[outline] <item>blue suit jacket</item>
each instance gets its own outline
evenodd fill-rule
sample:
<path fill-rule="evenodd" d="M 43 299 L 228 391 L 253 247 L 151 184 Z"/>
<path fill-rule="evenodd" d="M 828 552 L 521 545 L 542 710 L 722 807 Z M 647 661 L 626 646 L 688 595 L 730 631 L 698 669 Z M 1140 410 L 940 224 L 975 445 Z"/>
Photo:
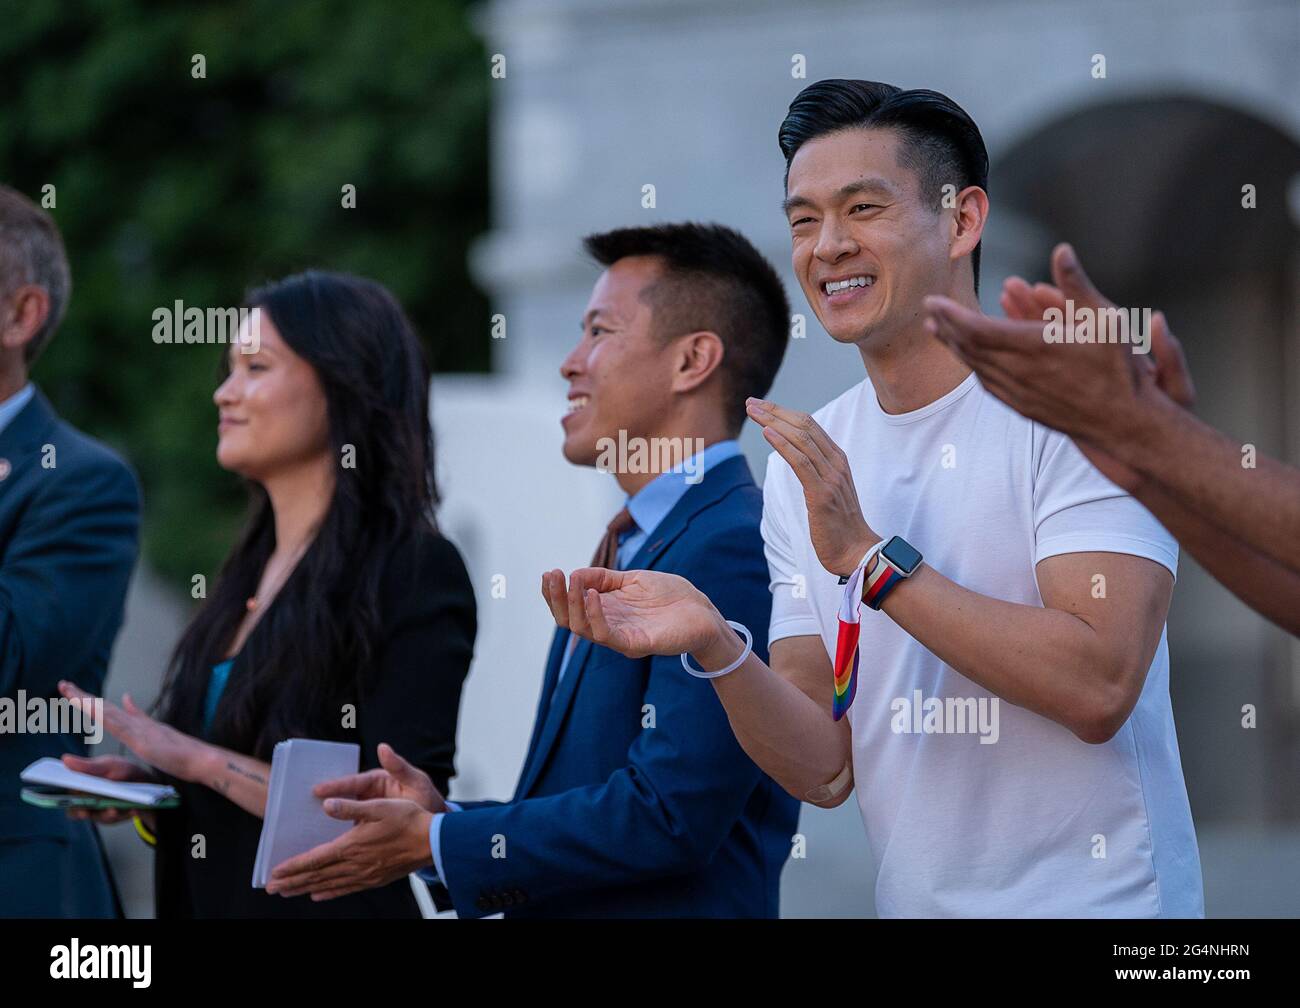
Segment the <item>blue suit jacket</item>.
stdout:
<path fill-rule="evenodd" d="M 798 802 L 762 773 L 741 749 L 710 682 L 687 675 L 677 656 L 631 659 L 581 639 L 557 688 L 559 665 L 570 634 L 560 629 L 553 640 L 533 735 L 515 797 L 510 803 L 471 803 L 442 820 L 440 839 L 442 864 L 451 901 L 463 918 L 501 911 L 513 917 L 776 917 L 780 877 L 798 821 Z M 742 456 L 720 462 L 684 494 L 627 567 L 680 573 L 707 595 L 727 618 L 744 623 L 753 633 L 755 652 L 765 659 L 770 608 L 769 577 L 759 530 L 763 499 Z"/>
<path fill-rule="evenodd" d="M 20 688 L 28 698 L 58 698 L 57 681 L 67 678 L 93 694 L 102 694 L 110 651 L 122 620 L 124 601 L 137 550 L 139 495 L 134 475 L 115 454 L 60 420 L 39 391 L 0 434 L 0 458 L 8 462 L 7 474 L 0 482 L 0 696 L 16 699 Z M 89 823 L 71 821 L 62 813 L 21 803 L 19 772 L 37 757 L 86 752 L 80 735 L 0 733 L 0 917 L 96 917 L 117 915 L 116 902 L 97 834 Z"/>

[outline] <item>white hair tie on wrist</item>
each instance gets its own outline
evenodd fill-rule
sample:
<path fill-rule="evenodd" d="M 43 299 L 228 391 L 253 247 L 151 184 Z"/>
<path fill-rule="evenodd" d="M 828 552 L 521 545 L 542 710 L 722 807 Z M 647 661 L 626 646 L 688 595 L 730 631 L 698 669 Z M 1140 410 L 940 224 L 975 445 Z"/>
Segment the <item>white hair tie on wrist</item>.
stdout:
<path fill-rule="evenodd" d="M 745 625 L 726 619 L 727 624 L 742 635 L 746 645 L 740 656 L 728 666 L 720 670 L 712 672 L 699 671 L 692 669 L 688 661 L 688 653 L 682 653 L 680 657 L 685 670 L 694 677 L 705 679 L 717 678 L 732 672 L 742 664 L 752 652 L 752 635 Z"/>

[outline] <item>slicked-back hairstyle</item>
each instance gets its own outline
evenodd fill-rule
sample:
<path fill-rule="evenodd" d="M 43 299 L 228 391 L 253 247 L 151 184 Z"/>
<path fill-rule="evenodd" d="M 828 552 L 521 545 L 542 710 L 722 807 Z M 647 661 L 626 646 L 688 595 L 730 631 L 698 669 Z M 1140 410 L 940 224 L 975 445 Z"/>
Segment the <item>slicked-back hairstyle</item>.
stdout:
<path fill-rule="evenodd" d="M 0 185 L 0 297 L 6 298 L 23 285 L 42 286 L 49 299 L 49 312 L 43 324 L 24 347 L 24 360 L 30 366 L 49 342 L 62 321 L 67 306 L 71 285 L 70 272 L 62 239 L 52 217 L 16 190 Z"/>
<path fill-rule="evenodd" d="M 766 396 L 784 357 L 790 321 L 789 303 L 777 271 L 743 235 L 723 225 L 688 222 L 618 229 L 584 238 L 585 251 L 605 269 L 628 256 L 655 256 L 663 263 L 663 276 L 640 292 L 642 300 L 652 309 L 652 324 L 657 337 L 664 343 L 691 332 L 710 331 L 718 335 L 725 349 L 720 367 L 725 391 L 725 419 L 733 434 L 738 434 L 745 422 L 745 398 Z"/>
<path fill-rule="evenodd" d="M 922 200 L 936 212 L 941 209 L 944 184 L 954 184 L 957 191 L 972 185 L 988 191 L 988 155 L 980 130 L 971 117 L 955 101 L 936 91 L 924 89 L 904 90 L 889 84 L 864 80 L 826 79 L 807 86 L 795 97 L 779 130 L 778 141 L 786 161 L 785 180 L 787 187 L 790 164 L 798 150 L 808 141 L 851 128 L 888 128 L 900 135 L 900 165 L 916 174 Z M 979 290 L 980 245 L 976 246 L 971 255 L 975 292 Z"/>

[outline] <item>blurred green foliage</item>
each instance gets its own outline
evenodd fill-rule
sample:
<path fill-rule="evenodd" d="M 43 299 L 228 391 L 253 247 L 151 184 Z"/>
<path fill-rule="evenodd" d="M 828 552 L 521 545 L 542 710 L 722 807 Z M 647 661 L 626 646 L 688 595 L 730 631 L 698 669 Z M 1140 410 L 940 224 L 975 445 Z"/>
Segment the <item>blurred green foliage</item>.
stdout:
<path fill-rule="evenodd" d="M 43 185 L 55 185 L 54 216 L 64 235 L 74 279 L 67 319 L 32 376 L 67 419 L 120 449 L 138 470 L 145 493 L 145 555 L 154 567 L 186 589 L 193 573 L 214 574 L 244 515 L 244 491 L 215 461 L 215 387 L 220 347 L 153 344 L 151 313 L 178 300 L 200 307 L 239 305 L 246 288 L 311 266 L 355 272 L 385 283 L 405 305 L 426 343 L 437 371 L 486 370 L 489 364 L 488 306 L 466 272 L 466 247 L 487 225 L 487 58 L 469 23 L 467 4 L 450 0 L 284 3 L 277 0 L 44 4 L 0 0 L 0 60 L 7 69 L 0 97 L 0 180 L 40 202 Z M 356 209 L 342 208 L 342 186 L 356 185 Z M 206 80 L 191 76 L 196 53 L 206 59 Z"/>

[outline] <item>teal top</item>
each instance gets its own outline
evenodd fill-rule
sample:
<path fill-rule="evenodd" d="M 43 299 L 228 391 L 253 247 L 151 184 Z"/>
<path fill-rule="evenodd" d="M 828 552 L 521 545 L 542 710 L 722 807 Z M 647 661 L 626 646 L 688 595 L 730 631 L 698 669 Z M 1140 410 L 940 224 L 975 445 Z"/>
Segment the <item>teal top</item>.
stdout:
<path fill-rule="evenodd" d="M 221 697 L 224 691 L 234 659 L 228 659 L 213 666 L 204 705 L 203 729 L 205 735 L 210 734 L 211 726 Z"/>

